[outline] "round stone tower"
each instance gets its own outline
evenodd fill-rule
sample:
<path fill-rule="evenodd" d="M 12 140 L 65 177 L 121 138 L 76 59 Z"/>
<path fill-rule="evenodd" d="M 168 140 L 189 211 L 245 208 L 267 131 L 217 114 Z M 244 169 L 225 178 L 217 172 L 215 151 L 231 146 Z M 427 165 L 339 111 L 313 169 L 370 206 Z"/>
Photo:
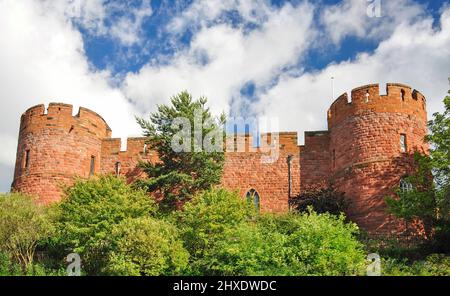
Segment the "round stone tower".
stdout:
<path fill-rule="evenodd" d="M 40 203 L 47 203 L 60 200 L 63 186 L 72 183 L 75 176 L 86 177 L 97 172 L 100 167 L 101 148 L 102 139 L 111 136 L 111 130 L 103 118 L 96 113 L 81 107 L 77 115 L 72 115 L 73 105 L 57 103 L 51 103 L 45 113 L 45 105 L 37 105 L 27 110 L 21 117 L 14 180 L 11 189 L 39 197 Z"/>
<path fill-rule="evenodd" d="M 427 131 L 427 123 L 426 100 L 422 94 L 406 85 L 398 84 L 387 84 L 387 95 L 380 95 L 378 83 L 360 87 L 352 90 L 350 99 L 346 93 L 342 95 L 333 103 L 328 111 L 328 124 L 330 135 L 331 181 L 340 190 L 345 192 L 351 203 L 350 208 L 350 217 L 363 228 L 372 233 L 397 231 L 405 225 L 399 221 L 394 219 L 386 213 L 385 197 L 393 193 L 393 189 L 399 185 L 401 179 L 411 173 L 414 169 L 413 156 L 415 152 L 428 153 L 428 146 L 423 141 Z"/>

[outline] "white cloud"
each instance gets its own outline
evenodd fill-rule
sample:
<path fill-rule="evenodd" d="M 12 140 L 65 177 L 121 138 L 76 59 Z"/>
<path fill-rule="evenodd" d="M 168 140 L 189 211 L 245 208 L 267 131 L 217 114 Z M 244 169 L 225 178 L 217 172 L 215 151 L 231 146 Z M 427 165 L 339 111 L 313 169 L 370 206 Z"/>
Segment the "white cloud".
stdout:
<path fill-rule="evenodd" d="M 129 73 L 124 84 L 124 91 L 131 100 L 146 110 L 154 110 L 154 102 L 163 103 L 175 92 L 186 89 L 192 92 L 194 96 L 205 95 L 210 99 L 213 111 L 218 112 L 228 110 L 232 98 L 239 97 L 240 88 L 248 81 L 252 81 L 257 85 L 265 85 L 275 76 L 282 72 L 282 68 L 296 63 L 298 58 L 308 48 L 309 40 L 313 38 L 315 33 L 312 22 L 313 14 L 313 8 L 308 4 L 302 4 L 295 7 L 287 4 L 280 9 L 271 8 L 266 21 L 259 28 L 247 33 L 241 28 L 222 23 L 202 27 L 194 36 L 189 48 L 181 52 L 166 65 L 160 66 L 149 64 L 144 67 L 137 73 Z M 199 57 L 206 57 L 207 63 L 199 61 Z"/>
<path fill-rule="evenodd" d="M 403 24 L 397 26 L 389 38 L 381 42 L 373 54 L 362 53 L 355 60 L 330 65 L 318 73 L 306 73 L 298 77 L 282 76 L 278 84 L 267 92 L 260 94 L 261 100 L 253 106 L 258 113 L 278 116 L 283 119 L 280 125 L 281 129 L 304 131 L 309 130 L 326 129 L 326 111 L 334 99 L 332 98 L 331 77 L 336 77 L 336 95 L 349 91 L 358 86 L 370 83 L 380 83 L 380 92 L 384 92 L 385 82 L 400 82 L 408 84 L 422 92 L 427 98 L 427 107 L 430 115 L 442 109 L 442 100 L 446 95 L 448 88 L 447 78 L 450 74 L 450 8 L 442 12 L 440 29 L 433 28 L 431 17 L 421 19 L 410 25 Z"/>
<path fill-rule="evenodd" d="M 424 16 L 424 7 L 411 0 L 381 1 L 353 0 L 344 0 L 335 5 L 325 7 L 321 15 L 321 20 L 325 26 L 326 33 L 336 45 L 344 38 L 348 36 L 354 36 L 379 40 L 383 40 L 389 37 L 398 25 L 411 23 Z M 371 13 L 368 14 L 368 9 L 372 11 L 370 5 L 374 5 L 380 3 L 380 9 L 381 17 L 376 17 Z"/>
<path fill-rule="evenodd" d="M 142 0 L 139 6 L 135 2 L 121 1 L 117 2 L 104 0 L 60 0 L 56 1 L 50 0 L 44 0 L 43 4 L 47 10 L 53 11 L 73 21 L 85 29 L 91 34 L 95 36 L 107 36 L 118 41 L 124 46 L 131 46 L 142 41 L 142 26 L 145 19 L 152 15 L 151 0 Z"/>
<path fill-rule="evenodd" d="M 0 157 L 0 163 L 11 168 L 11 175 L 13 169 L 15 157 L 16 143 L 19 126 L 20 115 L 29 107 L 40 103 L 61 102 L 74 104 L 75 108 L 80 105 L 94 110 L 101 114 L 110 125 L 115 135 L 120 136 L 139 134 L 139 129 L 133 118 L 134 112 L 121 91 L 112 87 L 108 84 L 109 72 L 93 72 L 90 68 L 83 49 L 83 41 L 81 35 L 64 16 L 55 10 L 47 9 L 41 1 L 21 0 L 1 0 L 0 5 L 0 108 L 2 112 L 0 128 L 0 136 L 4 145 Z"/>

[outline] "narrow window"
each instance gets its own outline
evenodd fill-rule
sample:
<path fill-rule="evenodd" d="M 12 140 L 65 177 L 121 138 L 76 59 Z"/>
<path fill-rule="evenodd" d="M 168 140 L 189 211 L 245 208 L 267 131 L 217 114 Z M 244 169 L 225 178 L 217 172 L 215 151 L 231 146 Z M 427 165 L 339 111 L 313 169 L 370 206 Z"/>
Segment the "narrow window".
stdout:
<path fill-rule="evenodd" d="M 370 95 L 368 89 L 365 95 L 365 103 L 368 103 L 369 101 L 369 99 Z"/>
<path fill-rule="evenodd" d="M 399 188 L 401 192 L 406 193 L 404 192 L 409 192 L 413 190 L 413 185 L 408 181 L 404 178 L 403 177 L 400 181 Z"/>
<path fill-rule="evenodd" d="M 408 152 L 407 151 L 407 143 L 406 134 L 400 134 L 400 148 L 402 153 Z"/>
<path fill-rule="evenodd" d="M 336 166 L 336 152 L 334 148 L 333 150 L 332 158 L 333 164 L 333 168 L 337 167 Z"/>
<path fill-rule="evenodd" d="M 95 156 L 91 156 L 90 165 L 90 176 L 93 176 L 95 172 Z"/>
<path fill-rule="evenodd" d="M 115 167 L 115 172 L 116 176 L 119 176 L 120 174 L 121 168 L 121 164 L 120 162 L 116 162 Z"/>
<path fill-rule="evenodd" d="M 253 205 L 258 212 L 260 208 L 260 198 L 258 193 L 255 189 L 251 189 L 247 192 L 246 196 L 247 202 L 253 204 Z"/>
<path fill-rule="evenodd" d="M 405 101 L 405 92 L 402 88 L 401 93 L 401 97 L 402 101 Z"/>
<path fill-rule="evenodd" d="M 30 151 L 29 149 L 25 151 L 24 159 L 24 163 L 23 167 L 26 169 L 28 169 L 30 164 Z"/>
<path fill-rule="evenodd" d="M 144 144 L 143 153 L 145 156 L 147 153 L 147 144 Z"/>

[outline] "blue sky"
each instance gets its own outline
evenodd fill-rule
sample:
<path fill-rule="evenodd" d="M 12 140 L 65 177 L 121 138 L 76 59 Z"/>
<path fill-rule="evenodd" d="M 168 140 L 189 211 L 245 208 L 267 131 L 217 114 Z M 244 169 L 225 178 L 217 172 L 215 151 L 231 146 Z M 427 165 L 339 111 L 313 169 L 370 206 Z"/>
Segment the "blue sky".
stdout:
<path fill-rule="evenodd" d="M 92 109 L 102 115 L 113 129 L 113 136 L 123 138 L 141 135 L 133 116 L 146 116 L 155 110 L 157 104 L 167 103 L 172 95 L 187 89 L 194 97 L 207 96 L 212 111 L 217 114 L 223 111 L 231 116 L 276 118 L 281 131 L 298 131 L 301 145 L 304 131 L 326 129 L 326 112 L 333 99 L 330 77 L 335 77 L 335 96 L 364 84 L 379 83 L 382 93 L 386 82 L 402 82 L 419 90 L 427 96 L 429 114 L 442 110 L 442 101 L 449 87 L 447 79 L 450 74 L 450 1 L 400 0 L 324 0 L 320 1 L 218 0 L 163 1 L 151 0 L 127 1 L 99 0 L 0 0 L 0 136 L 3 148 L 0 152 L 0 191 L 8 191 L 12 180 L 20 115 L 29 107 L 40 103 L 63 102 Z M 367 13 L 368 7 L 379 3 L 381 15 L 374 17 Z"/>
<path fill-rule="evenodd" d="M 162 55 L 171 58 L 180 47 L 187 48 L 196 30 L 190 29 L 175 38 L 176 49 L 171 44 L 174 40 L 162 31 L 163 27 L 168 25 L 172 19 L 190 6 L 193 1 L 163 1 L 159 0 L 149 3 L 153 12 L 142 23 L 142 37 L 146 40 L 141 43 L 128 46 L 119 43 L 111 35 L 99 36 L 92 34 L 81 25 L 77 25 L 83 35 L 84 47 L 87 57 L 97 69 L 111 69 L 115 75 L 119 75 L 129 72 L 136 72 L 150 60 L 154 60 L 154 64 L 165 63 L 158 58 Z M 332 62 L 339 62 L 354 58 L 359 52 L 373 52 L 379 43 L 375 40 L 369 40 L 353 36 L 349 36 L 343 40 L 337 50 L 329 48 L 324 50 L 314 49 L 309 51 L 306 66 L 308 70 L 313 71 L 322 69 Z M 440 10 L 447 1 L 436 1 L 418 0 L 417 3 L 422 4 L 434 19 L 435 25 L 439 25 Z M 230 11 L 224 12 L 225 21 L 237 26 L 242 25 L 243 21 L 239 19 L 239 15 Z M 287 3 L 298 3 L 302 1 L 284 1 L 278 0 L 269 2 L 274 7 L 281 7 Z M 108 21 L 109 26 L 118 17 L 122 17 L 126 14 L 125 10 L 111 15 Z M 336 0 L 319 1 L 321 6 L 336 5 L 342 1 Z M 142 4 L 142 0 L 130 1 L 129 7 L 139 8 Z M 317 10 L 316 17 L 320 13 L 320 9 Z"/>

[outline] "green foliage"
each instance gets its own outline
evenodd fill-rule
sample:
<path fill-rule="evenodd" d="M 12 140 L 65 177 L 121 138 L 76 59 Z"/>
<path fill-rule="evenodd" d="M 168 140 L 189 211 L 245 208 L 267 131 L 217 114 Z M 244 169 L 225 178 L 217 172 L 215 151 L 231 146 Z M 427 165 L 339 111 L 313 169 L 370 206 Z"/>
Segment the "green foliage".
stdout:
<path fill-rule="evenodd" d="M 444 255 L 434 254 L 429 256 L 424 260 L 409 262 L 405 259 L 394 259 L 390 258 L 382 259 L 381 264 L 381 272 L 383 276 L 450 276 L 450 257 Z"/>
<path fill-rule="evenodd" d="M 60 231 L 59 236 L 54 244 L 62 246 L 67 250 L 66 254 L 73 252 L 79 253 L 83 260 L 83 266 L 89 274 L 99 274 L 107 263 L 108 254 L 112 249 L 111 234 L 114 227 L 123 221 L 132 218 L 148 217 L 155 214 L 156 208 L 154 200 L 143 191 L 132 189 L 123 179 L 112 176 L 101 176 L 84 181 L 79 179 L 72 187 L 67 189 L 65 198 L 59 205 L 60 210 L 58 227 Z"/>
<path fill-rule="evenodd" d="M 202 266 L 201 274 L 210 275 L 270 275 L 287 275 L 304 274 L 304 265 L 298 260 L 288 260 L 290 255 L 290 250 L 286 245 L 288 238 L 286 235 L 276 232 L 264 232 L 254 223 L 242 223 L 234 227 L 230 227 L 225 229 L 220 239 L 210 246 L 209 252 L 205 252 L 204 257 L 199 258 L 196 266 Z M 290 266 L 289 262 L 293 263 Z"/>
<path fill-rule="evenodd" d="M 338 216 L 342 213 L 346 214 L 348 210 L 349 203 L 344 193 L 337 190 L 331 187 L 320 187 L 318 188 L 313 188 L 309 190 L 303 192 L 289 201 L 291 207 L 294 211 L 303 212 L 307 212 L 309 207 L 312 207 L 315 212 L 320 213 L 328 213 L 333 214 Z"/>
<path fill-rule="evenodd" d="M 220 182 L 224 160 L 223 144 L 224 134 L 222 128 L 225 119 L 223 115 L 219 119 L 214 118 L 206 106 L 207 98 L 201 98 L 195 101 L 188 92 L 183 92 L 171 98 L 171 105 L 160 105 L 157 112 L 153 113 L 148 121 L 137 117 L 138 122 L 142 128 L 150 148 L 157 151 L 160 161 L 156 163 L 141 163 L 141 167 L 150 178 L 146 180 L 141 180 L 136 183 L 137 186 L 144 188 L 150 192 L 156 192 L 163 196 L 163 201 L 160 205 L 167 210 L 173 209 L 181 202 L 188 200 L 199 191 L 207 189 Z M 204 145 L 207 138 L 212 145 L 219 145 L 220 149 L 213 151 L 205 151 Z M 184 151 L 173 150 L 173 143 L 184 145 Z M 184 119 L 188 126 L 181 128 L 180 118 Z M 198 129 L 196 134 L 194 127 Z M 198 113 L 198 120 L 195 119 Z"/>
<path fill-rule="evenodd" d="M 309 212 L 298 214 L 291 214 L 279 216 L 262 216 L 260 223 L 261 231 L 276 232 L 287 236 L 284 252 L 289 254 L 288 266 L 294 265 L 303 264 L 304 268 L 300 269 L 302 275 L 354 275 L 360 273 L 365 263 L 365 256 L 363 250 L 363 245 L 355 238 L 359 231 L 358 227 L 353 223 L 345 223 L 345 216 L 341 215 L 337 217 L 328 213 L 320 214 L 313 211 L 309 207 Z"/>
<path fill-rule="evenodd" d="M 176 214 L 178 224 L 181 229 L 184 242 L 193 259 L 202 258 L 212 245 L 223 237 L 224 233 L 227 228 L 233 228 L 245 221 L 254 214 L 254 209 L 236 193 L 227 191 L 223 189 L 214 189 L 204 192 L 194 197 L 190 202 L 185 205 L 184 210 Z"/>
<path fill-rule="evenodd" d="M 428 135 L 426 139 L 431 145 L 430 158 L 429 158 L 435 177 L 435 179 L 439 186 L 447 188 L 447 194 L 450 194 L 448 190 L 449 189 L 450 175 L 450 96 L 447 96 L 444 100 L 445 111 L 442 113 L 437 113 L 433 114 L 433 118 L 429 123 L 430 134 Z"/>
<path fill-rule="evenodd" d="M 14 264 L 19 264 L 23 270 L 29 269 L 33 262 L 36 247 L 39 241 L 49 237 L 54 231 L 50 209 L 36 203 L 33 198 L 19 194 L 7 194 L 5 195 L 0 195 L 0 251 L 3 252 L 3 256 L 8 255 Z"/>
<path fill-rule="evenodd" d="M 143 275 L 147 276 L 166 275 L 178 275 L 187 267 L 189 254 L 184 248 L 182 242 L 179 238 L 178 230 L 172 225 L 164 221 L 148 217 L 129 219 L 123 221 L 115 227 L 112 232 L 112 240 L 116 245 L 110 255 L 109 261 L 106 270 L 106 274 L 136 276 Z"/>
<path fill-rule="evenodd" d="M 435 245 L 438 250 L 449 252 L 450 240 L 450 143 L 450 95 L 444 99 L 445 111 L 441 114 L 436 112 L 429 124 L 430 134 L 424 139 L 430 143 L 430 156 L 416 154 L 415 158 L 417 165 L 417 171 L 406 179 L 412 184 L 413 189 L 408 191 L 397 190 L 397 197 L 388 197 L 386 200 L 390 212 L 399 217 L 410 221 L 418 219 L 424 223 L 426 234 L 430 242 Z"/>
<path fill-rule="evenodd" d="M 184 211 L 177 213 L 178 222 L 186 248 L 191 254 L 191 274 L 200 275 L 346 275 L 359 273 L 365 260 L 361 244 L 356 240 L 355 235 L 358 231 L 355 224 L 344 223 L 344 216 L 337 217 L 329 214 L 318 214 L 312 211 L 302 214 L 291 214 L 278 216 L 263 214 L 256 216 L 253 207 L 235 193 L 231 193 L 221 189 L 215 189 L 196 196 L 192 201 L 186 205 Z"/>

